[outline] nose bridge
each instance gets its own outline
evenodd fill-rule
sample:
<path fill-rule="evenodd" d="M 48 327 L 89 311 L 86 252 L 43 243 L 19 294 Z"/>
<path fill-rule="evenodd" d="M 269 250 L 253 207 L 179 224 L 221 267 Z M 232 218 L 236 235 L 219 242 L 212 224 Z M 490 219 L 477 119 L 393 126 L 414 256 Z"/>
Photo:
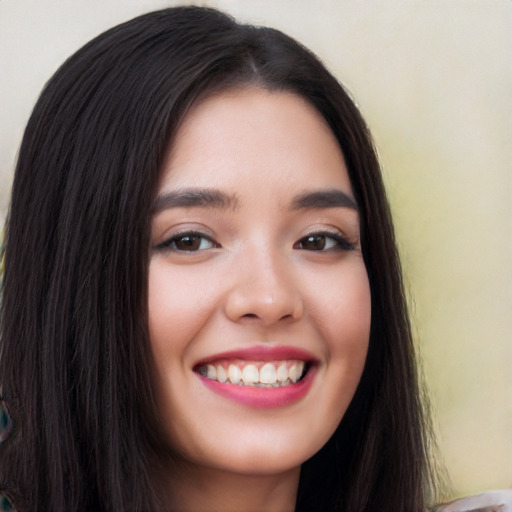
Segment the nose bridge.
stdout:
<path fill-rule="evenodd" d="M 237 321 L 243 318 L 251 318 L 267 325 L 286 319 L 299 319 L 303 313 L 303 305 L 297 284 L 294 280 L 285 256 L 279 249 L 268 247 L 264 248 L 260 247 L 245 248 L 234 275 L 233 284 L 226 305 L 226 312 L 232 320 Z"/>

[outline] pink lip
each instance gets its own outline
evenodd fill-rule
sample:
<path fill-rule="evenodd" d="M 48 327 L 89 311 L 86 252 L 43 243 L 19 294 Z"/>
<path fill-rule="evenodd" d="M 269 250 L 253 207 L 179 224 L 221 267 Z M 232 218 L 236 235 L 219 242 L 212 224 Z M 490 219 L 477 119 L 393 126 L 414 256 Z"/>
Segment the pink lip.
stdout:
<path fill-rule="evenodd" d="M 308 362 L 318 362 L 317 358 L 308 351 L 294 347 L 280 346 L 258 346 L 219 353 L 197 362 L 194 366 L 195 368 L 208 363 L 213 363 L 220 360 L 235 359 L 254 361 L 260 361 L 264 362 L 268 361 L 291 360 L 302 360 Z"/>
<path fill-rule="evenodd" d="M 255 408 L 273 408 L 282 407 L 297 402 L 306 395 L 312 384 L 316 374 L 316 365 L 312 364 L 303 379 L 296 383 L 276 388 L 265 388 L 224 383 L 209 379 L 197 373 L 203 384 L 215 393 L 242 404 Z M 264 346 L 259 346 L 220 353 L 199 362 L 193 367 L 198 368 L 205 364 L 221 360 L 233 359 L 257 361 L 301 360 L 314 363 L 318 361 L 310 352 L 293 347 L 280 346 L 276 347 Z"/>
<path fill-rule="evenodd" d="M 254 408 L 275 408 L 289 405 L 298 401 L 305 396 L 310 388 L 316 373 L 315 367 L 311 367 L 304 378 L 295 384 L 276 388 L 264 388 L 248 386 L 244 386 L 228 383 L 223 383 L 206 378 L 197 373 L 203 384 L 216 393 L 220 395 L 235 401 Z"/>

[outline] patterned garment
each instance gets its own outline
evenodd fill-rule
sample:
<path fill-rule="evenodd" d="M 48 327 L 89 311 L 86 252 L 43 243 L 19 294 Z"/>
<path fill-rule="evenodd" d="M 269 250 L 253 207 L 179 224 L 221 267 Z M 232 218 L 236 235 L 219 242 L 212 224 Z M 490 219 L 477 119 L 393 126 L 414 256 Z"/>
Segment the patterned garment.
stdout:
<path fill-rule="evenodd" d="M 464 498 L 458 499 L 450 503 L 444 505 L 437 509 L 436 512 L 512 512 L 512 489 L 506 490 L 498 490 L 485 492 L 480 494 Z"/>

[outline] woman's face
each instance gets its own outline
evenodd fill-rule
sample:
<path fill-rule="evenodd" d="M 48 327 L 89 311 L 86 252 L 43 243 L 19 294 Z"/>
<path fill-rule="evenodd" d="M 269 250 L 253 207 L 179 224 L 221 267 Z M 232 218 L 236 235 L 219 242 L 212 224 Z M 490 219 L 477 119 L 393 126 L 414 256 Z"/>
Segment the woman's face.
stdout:
<path fill-rule="evenodd" d="M 152 252 L 149 273 L 149 334 L 156 368 L 155 383 L 158 405 L 169 446 L 192 465 L 245 474 L 275 474 L 295 468 L 316 453 L 333 434 L 356 390 L 367 353 L 370 325 L 370 289 L 360 247 L 359 216 L 342 154 L 334 137 L 321 115 L 300 97 L 288 92 L 268 92 L 254 87 L 228 91 L 203 100 L 188 113 L 170 149 L 164 166 L 152 224 Z"/>

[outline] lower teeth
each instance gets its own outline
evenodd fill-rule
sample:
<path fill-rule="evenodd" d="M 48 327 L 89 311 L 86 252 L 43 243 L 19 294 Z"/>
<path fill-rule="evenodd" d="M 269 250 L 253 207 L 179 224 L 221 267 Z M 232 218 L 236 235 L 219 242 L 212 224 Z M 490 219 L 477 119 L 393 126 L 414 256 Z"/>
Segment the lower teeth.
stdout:
<path fill-rule="evenodd" d="M 272 384 L 260 383 L 251 383 L 245 384 L 244 382 L 240 381 L 234 385 L 241 386 L 249 387 L 270 388 L 276 388 L 288 386 L 288 385 L 293 384 L 291 381 L 283 382 L 284 383 L 277 382 Z M 233 384 L 228 379 L 225 383 L 226 384 Z M 217 380 L 216 380 L 216 382 L 221 382 Z"/>

